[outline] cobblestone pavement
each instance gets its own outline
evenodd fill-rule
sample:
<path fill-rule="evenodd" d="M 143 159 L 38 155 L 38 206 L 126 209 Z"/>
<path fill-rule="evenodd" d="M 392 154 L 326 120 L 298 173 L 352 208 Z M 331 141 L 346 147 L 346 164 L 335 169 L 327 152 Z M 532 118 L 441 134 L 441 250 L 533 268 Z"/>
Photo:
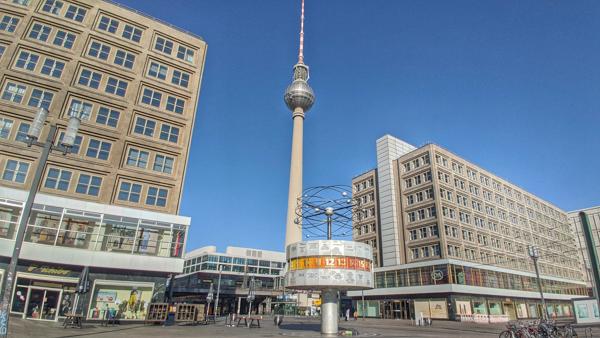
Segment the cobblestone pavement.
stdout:
<path fill-rule="evenodd" d="M 25 320 L 17 318 L 11 318 L 10 325 L 10 337 L 61 338 L 81 337 L 86 338 L 112 338 L 127 337 L 131 338 L 168 337 L 186 338 L 209 337 L 319 337 L 319 319 L 292 318 L 286 317 L 280 328 L 274 326 L 273 322 L 268 316 L 261 323 L 263 327 L 249 329 L 245 327 L 226 327 L 222 321 L 212 325 L 204 325 L 192 326 L 179 325 L 164 327 L 139 324 L 127 324 L 104 327 L 96 323 L 85 323 L 83 329 L 63 329 L 60 323 Z M 340 327 L 351 329 L 357 329 L 362 337 L 434 337 L 438 338 L 449 337 L 498 337 L 499 332 L 504 329 L 504 325 L 494 324 L 487 324 L 464 323 L 445 321 L 435 321 L 431 327 L 415 327 L 410 321 L 370 319 L 365 320 L 359 319 L 358 321 L 340 322 Z M 599 334 L 600 330 L 595 329 L 594 333 Z M 582 331 L 579 337 L 583 337 Z"/>

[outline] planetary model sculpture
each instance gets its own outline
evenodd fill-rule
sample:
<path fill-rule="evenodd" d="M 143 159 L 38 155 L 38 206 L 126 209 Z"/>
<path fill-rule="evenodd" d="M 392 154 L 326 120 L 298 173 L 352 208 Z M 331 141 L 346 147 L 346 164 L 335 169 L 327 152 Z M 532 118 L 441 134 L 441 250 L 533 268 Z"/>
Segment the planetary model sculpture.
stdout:
<path fill-rule="evenodd" d="M 350 190 L 343 186 L 330 186 L 306 189 L 302 196 L 297 199 L 296 217 L 294 222 L 300 229 L 305 231 L 307 238 L 317 238 L 313 240 L 301 241 L 287 245 L 286 252 L 288 267 L 285 280 L 287 288 L 298 290 L 320 290 L 322 295 L 321 310 L 321 335 L 334 336 L 338 334 L 339 306 L 338 292 L 344 290 L 363 290 L 373 288 L 372 257 L 372 249 L 368 244 L 345 240 L 334 240 L 338 236 L 347 236 L 352 230 L 352 219 L 353 211 L 357 211 L 357 205 L 351 196 Z"/>

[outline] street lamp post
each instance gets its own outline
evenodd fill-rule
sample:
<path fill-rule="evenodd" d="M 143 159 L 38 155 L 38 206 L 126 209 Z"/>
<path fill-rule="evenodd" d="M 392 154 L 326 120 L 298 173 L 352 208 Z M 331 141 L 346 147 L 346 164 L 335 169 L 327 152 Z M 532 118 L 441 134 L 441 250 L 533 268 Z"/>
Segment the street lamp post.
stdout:
<path fill-rule="evenodd" d="M 57 150 L 61 152 L 65 155 L 69 153 L 74 144 L 80 124 L 80 111 L 75 114 L 71 114 L 66 131 L 60 145 L 54 145 L 57 126 L 51 125 L 45 142 L 39 142 L 38 140 L 48 115 L 48 110 L 42 107 L 38 111 L 33 121 L 27 136 L 27 143 L 28 147 L 37 146 L 42 148 L 42 152 L 38 162 L 27 199 L 23 207 L 19 224 L 16 235 L 14 247 L 11 259 L 6 272 L 6 278 L 4 278 L 4 284 L 2 297 L 0 305 L 0 337 L 4 338 L 8 336 L 9 311 L 10 298 L 12 294 L 15 281 L 15 275 L 22 244 L 31 210 L 44 170 L 48 158 L 52 150 Z"/>
<path fill-rule="evenodd" d="M 253 276 L 249 282 L 249 289 L 247 299 L 249 303 L 248 314 L 249 317 L 251 315 L 252 305 L 252 304 L 255 299 L 256 293 L 254 287 L 255 287 L 254 283 L 255 284 L 254 278 Z"/>
<path fill-rule="evenodd" d="M 539 255 L 539 249 L 535 246 L 530 246 L 532 245 L 528 246 L 528 253 L 531 258 L 533 261 L 536 275 L 537 279 L 537 284 L 541 299 L 543 308 L 542 315 L 543 319 L 547 319 L 548 313 L 547 315 L 547 310 L 545 301 L 543 293 L 541 281 L 539 273 L 538 263 Z"/>
<path fill-rule="evenodd" d="M 364 294 L 364 290 L 361 290 L 362 302 L 362 319 L 365 320 L 365 303 Z"/>
<path fill-rule="evenodd" d="M 210 306 L 211 301 L 212 303 L 213 297 L 213 283 L 211 282 L 209 291 L 206 298 L 207 303 L 206 312 L 206 316 L 207 322 L 208 322 Z"/>
<path fill-rule="evenodd" d="M 222 271 L 223 265 L 219 265 L 219 273 L 217 287 L 217 292 L 215 304 L 215 311 L 214 309 L 215 315 L 220 315 L 219 304 L 220 288 Z"/>

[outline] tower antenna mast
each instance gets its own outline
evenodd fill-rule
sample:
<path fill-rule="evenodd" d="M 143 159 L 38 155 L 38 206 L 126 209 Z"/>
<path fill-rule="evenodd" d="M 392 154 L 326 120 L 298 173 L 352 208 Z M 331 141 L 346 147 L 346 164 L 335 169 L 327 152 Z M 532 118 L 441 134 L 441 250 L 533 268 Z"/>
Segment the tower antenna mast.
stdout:
<path fill-rule="evenodd" d="M 305 13 L 304 6 L 304 0 L 302 0 L 301 3 L 301 15 L 300 36 L 300 41 L 299 48 L 298 63 L 303 64 L 304 62 L 304 11 Z"/>

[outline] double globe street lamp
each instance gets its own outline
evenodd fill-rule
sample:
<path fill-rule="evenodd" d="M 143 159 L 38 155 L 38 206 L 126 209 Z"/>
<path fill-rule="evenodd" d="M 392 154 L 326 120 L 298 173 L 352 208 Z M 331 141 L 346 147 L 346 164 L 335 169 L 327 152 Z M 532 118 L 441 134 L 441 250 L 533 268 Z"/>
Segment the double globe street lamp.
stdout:
<path fill-rule="evenodd" d="M 55 141 L 57 126 L 52 124 L 44 142 L 38 141 L 42 133 L 42 131 L 49 113 L 46 108 L 42 107 L 38 110 L 27 135 L 27 147 L 37 146 L 42 148 L 42 152 L 37 165 L 26 202 L 23 207 L 19 224 L 16 235 L 14 247 L 10 263 L 7 269 L 0 306 L 0 338 L 8 337 L 9 306 L 15 282 L 15 277 L 17 265 L 28 221 L 33 203 L 44 172 L 47 161 L 52 150 L 60 151 L 64 155 L 68 154 L 74 145 L 77 134 L 81 123 L 82 111 L 72 110 L 70 116 L 66 130 L 59 144 L 55 145 Z"/>

